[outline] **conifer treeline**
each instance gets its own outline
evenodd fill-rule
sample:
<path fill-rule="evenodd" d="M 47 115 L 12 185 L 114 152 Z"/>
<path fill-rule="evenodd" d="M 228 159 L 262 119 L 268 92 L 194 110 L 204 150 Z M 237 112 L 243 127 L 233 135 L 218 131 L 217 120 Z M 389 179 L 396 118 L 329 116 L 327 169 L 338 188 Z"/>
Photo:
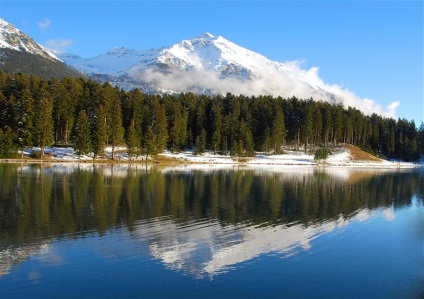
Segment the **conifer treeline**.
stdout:
<path fill-rule="evenodd" d="M 43 156 L 44 147 L 50 145 L 73 145 L 79 154 L 93 153 L 94 158 L 102 155 L 106 145 L 112 146 L 112 158 L 114 158 L 115 146 L 126 145 L 130 156 L 145 155 L 154 155 L 166 149 L 179 150 L 189 147 L 200 153 L 208 149 L 240 156 L 250 156 L 259 151 L 278 153 L 283 145 L 306 151 L 316 147 L 327 147 L 345 143 L 356 145 L 370 152 L 386 158 L 396 158 L 410 161 L 418 159 L 424 152 L 424 124 L 417 128 L 413 120 L 387 118 L 375 114 L 368 116 L 353 107 L 345 108 L 339 105 L 332 105 L 326 102 L 266 96 L 248 97 L 229 94 L 225 96 L 210 96 L 188 93 L 176 95 L 147 95 L 136 89 L 129 92 L 112 87 L 109 83 L 101 84 L 81 78 L 75 79 L 65 78 L 61 80 L 53 79 L 46 81 L 37 77 L 23 74 L 9 75 L 0 72 L 0 157 L 13 156 L 17 149 L 35 145 L 41 147 Z"/>

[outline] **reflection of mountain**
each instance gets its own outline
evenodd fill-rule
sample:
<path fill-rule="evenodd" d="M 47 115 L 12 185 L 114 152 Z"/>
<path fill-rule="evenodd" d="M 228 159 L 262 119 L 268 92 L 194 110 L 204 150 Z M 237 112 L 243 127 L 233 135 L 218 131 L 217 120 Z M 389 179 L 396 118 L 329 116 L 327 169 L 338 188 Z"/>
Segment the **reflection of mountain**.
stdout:
<path fill-rule="evenodd" d="M 48 250 L 49 246 L 47 240 L 38 244 L 34 244 L 0 250 L 0 276 L 8 274 L 13 266 L 17 264 L 21 263 L 28 259 L 32 256 Z"/>
<path fill-rule="evenodd" d="M 148 243 L 151 253 L 176 268 L 181 263 L 187 268 L 186 261 L 194 261 L 192 267 L 198 269 L 200 264 L 205 269 L 192 272 L 198 273 L 208 271 L 212 273 L 221 271 L 229 264 L 236 263 L 242 255 L 255 256 L 261 252 L 283 251 L 293 253 L 293 248 L 307 248 L 310 241 L 324 229 L 336 227 L 359 212 L 384 208 L 395 209 L 411 204 L 415 195 L 421 203 L 424 196 L 424 173 L 417 171 L 385 171 L 372 172 L 360 170 L 279 167 L 263 169 L 238 168 L 195 170 L 186 167 L 178 168 L 147 168 L 143 166 L 73 164 L 61 165 L 32 165 L 0 164 L 0 251 L 19 247 L 23 244 L 38 244 L 44 240 L 50 240 L 56 236 L 79 235 L 94 231 L 103 234 L 114 227 L 124 225 Z M 150 219 L 168 219 L 157 225 Z M 146 226 L 140 226 L 140 221 L 152 222 Z M 237 251 L 241 253 L 236 256 L 227 256 Z M 256 248 L 250 252 L 244 246 Z"/>
<path fill-rule="evenodd" d="M 355 221 L 363 221 L 374 215 L 376 211 L 365 209 L 347 219 L 343 217 L 333 220 L 307 226 L 300 224 L 283 224 L 275 226 L 251 225 L 247 223 L 232 225 L 221 225 L 217 220 L 205 220 L 181 225 L 169 218 L 161 218 L 146 222 L 139 223 L 133 233 L 137 239 L 148 247 L 151 255 L 155 258 L 160 260 L 168 267 L 173 270 L 180 270 L 191 274 L 199 278 L 206 276 L 214 276 L 232 269 L 238 267 L 238 264 L 252 260 L 263 255 L 277 253 L 281 256 L 295 255 L 299 250 L 309 250 L 312 246 L 311 241 L 324 234 L 336 233 L 338 229 L 346 226 Z M 386 215 L 393 215 L 393 209 L 385 209 L 382 213 L 387 219 Z"/>

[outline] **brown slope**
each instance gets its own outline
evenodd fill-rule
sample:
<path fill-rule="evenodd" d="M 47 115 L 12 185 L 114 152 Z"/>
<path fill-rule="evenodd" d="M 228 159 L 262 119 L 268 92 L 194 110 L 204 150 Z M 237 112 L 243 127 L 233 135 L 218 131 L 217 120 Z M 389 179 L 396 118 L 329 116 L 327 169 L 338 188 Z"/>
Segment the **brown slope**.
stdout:
<path fill-rule="evenodd" d="M 345 146 L 350 152 L 351 157 L 353 162 L 365 161 L 368 162 L 379 162 L 383 161 L 381 159 L 376 157 L 373 155 L 366 152 L 355 146 L 349 144 Z"/>

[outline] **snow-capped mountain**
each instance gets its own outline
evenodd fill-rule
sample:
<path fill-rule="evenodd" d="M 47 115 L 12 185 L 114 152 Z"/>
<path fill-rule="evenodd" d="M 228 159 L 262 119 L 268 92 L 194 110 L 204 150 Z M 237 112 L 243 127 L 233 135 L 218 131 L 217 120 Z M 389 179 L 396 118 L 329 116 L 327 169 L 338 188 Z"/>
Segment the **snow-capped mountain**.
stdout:
<path fill-rule="evenodd" d="M 59 60 L 53 53 L 52 51 L 42 46 L 37 43 L 30 37 L 15 27 L 11 24 L 7 22 L 0 18 L 0 48 L 4 48 L 37 55 L 41 56 L 48 59 L 52 59 Z"/>
<path fill-rule="evenodd" d="M 127 89 L 136 87 L 147 88 L 154 90 L 177 92 L 200 92 L 224 94 L 230 92 L 237 94 L 254 95 L 263 94 L 289 96 L 326 98 L 333 101 L 335 96 L 310 80 L 311 75 L 310 71 L 300 71 L 297 64 L 272 61 L 261 55 L 237 45 L 220 36 L 215 36 L 209 33 L 205 33 L 190 40 L 184 40 L 171 46 L 158 49 L 142 50 L 136 50 L 124 48 L 117 48 L 93 58 L 86 59 L 72 55 L 65 54 L 58 55 L 64 62 L 89 76 L 98 80 L 110 81 L 116 85 Z"/>
<path fill-rule="evenodd" d="M 304 69 L 298 61 L 279 62 L 273 61 L 260 54 L 254 52 L 235 44 L 221 36 L 215 36 L 209 33 L 205 33 L 188 40 L 184 40 L 171 46 L 158 49 L 142 50 L 136 50 L 124 48 L 117 48 L 93 58 L 84 58 L 66 55 L 59 56 L 64 62 L 87 75 L 94 80 L 102 82 L 108 82 L 125 89 L 139 88 L 146 92 L 188 92 L 212 94 L 225 94 L 229 92 L 237 95 L 242 94 L 246 96 L 257 95 L 270 95 L 276 97 L 280 96 L 286 98 L 294 96 L 298 98 L 319 100 L 358 108 L 366 114 L 376 113 L 382 115 L 394 117 L 396 108 L 399 103 L 395 102 L 386 107 L 382 107 L 373 100 L 359 97 L 347 89 L 334 84 L 325 83 L 318 75 L 318 68 Z"/>
<path fill-rule="evenodd" d="M 67 66 L 50 50 L 37 43 L 29 36 L 9 23 L 0 18 L 0 70 L 10 74 L 19 73 L 23 73 L 36 75 L 48 80 L 52 77 L 60 78 L 67 77 L 80 77 L 84 75 L 74 69 Z"/>

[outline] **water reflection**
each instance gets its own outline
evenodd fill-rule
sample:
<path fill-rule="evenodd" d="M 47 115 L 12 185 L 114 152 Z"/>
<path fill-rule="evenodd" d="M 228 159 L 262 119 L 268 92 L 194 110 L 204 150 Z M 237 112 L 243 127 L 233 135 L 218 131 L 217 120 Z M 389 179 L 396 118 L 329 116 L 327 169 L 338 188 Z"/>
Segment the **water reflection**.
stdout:
<path fill-rule="evenodd" d="M 325 234 L 333 233 L 355 221 L 363 221 L 375 216 L 382 216 L 388 221 L 395 220 L 395 210 L 411 205 L 414 197 L 422 206 L 424 191 L 423 173 L 419 171 L 375 170 L 300 168 L 228 168 L 221 166 L 167 167 L 161 168 L 140 166 L 75 164 L 57 165 L 28 165 L 0 164 L 0 275 L 8 274 L 14 264 L 20 263 L 32 255 L 48 250 L 49 244 L 58 240 L 79 237 L 95 232 L 100 236 L 117 227 L 125 227 L 128 234 L 137 242 L 146 248 L 152 257 L 161 261 L 170 269 L 183 271 L 198 277 L 212 277 L 263 254 L 276 253 L 284 257 L 309 249 L 313 240 Z"/>
<path fill-rule="evenodd" d="M 366 220 L 377 217 L 383 217 L 388 221 L 392 221 L 395 216 L 393 208 L 386 208 L 375 211 L 365 209 L 359 210 L 356 214 L 346 218 L 341 216 L 337 219 L 325 221 L 309 225 L 298 223 L 271 225 L 253 225 L 247 223 L 224 225 L 217 221 L 211 220 L 198 221 L 185 224 L 179 224 L 172 219 L 157 219 L 147 222 L 142 222 L 138 224 L 133 232 L 133 236 L 148 247 L 150 253 L 153 257 L 162 261 L 169 269 L 185 271 L 199 278 L 206 276 L 211 277 L 218 274 L 227 272 L 240 264 L 265 254 L 277 254 L 281 257 L 291 256 L 302 250 L 308 250 L 312 247 L 311 242 L 322 235 L 326 234 L 335 233 L 353 222 Z"/>

